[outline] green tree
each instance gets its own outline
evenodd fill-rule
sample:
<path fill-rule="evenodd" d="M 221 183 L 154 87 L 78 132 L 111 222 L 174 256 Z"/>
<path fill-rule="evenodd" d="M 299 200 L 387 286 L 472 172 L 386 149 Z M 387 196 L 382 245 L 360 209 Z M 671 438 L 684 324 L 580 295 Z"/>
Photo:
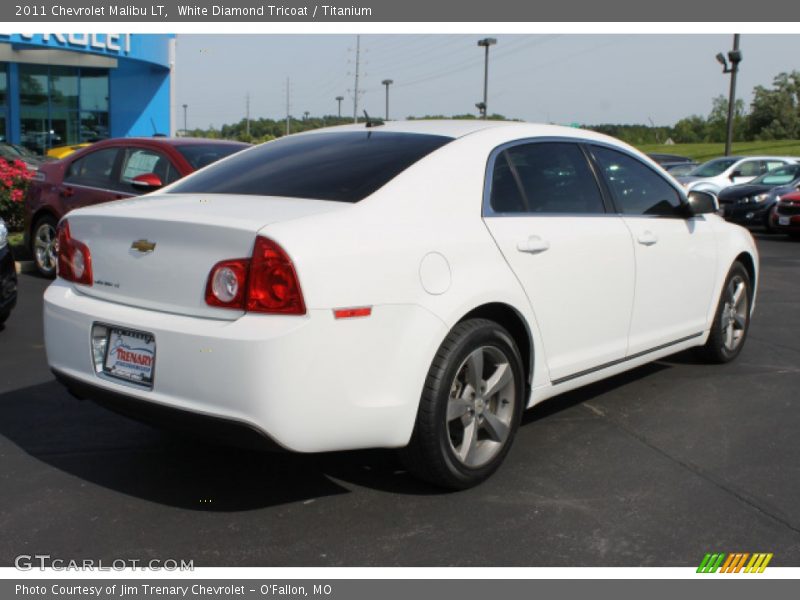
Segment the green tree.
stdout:
<path fill-rule="evenodd" d="M 789 73 L 780 73 L 774 78 L 772 88 L 768 89 L 762 86 L 756 86 L 747 125 L 748 138 L 757 140 L 796 139 L 800 136 L 800 72 L 793 71 Z"/>
<path fill-rule="evenodd" d="M 727 133 L 727 127 L 728 99 L 723 95 L 719 95 L 712 100 L 712 109 L 706 122 L 706 131 L 704 139 L 699 141 L 721 143 L 725 141 Z M 733 139 L 740 141 L 745 140 L 746 130 L 745 104 L 742 99 L 735 100 Z"/>

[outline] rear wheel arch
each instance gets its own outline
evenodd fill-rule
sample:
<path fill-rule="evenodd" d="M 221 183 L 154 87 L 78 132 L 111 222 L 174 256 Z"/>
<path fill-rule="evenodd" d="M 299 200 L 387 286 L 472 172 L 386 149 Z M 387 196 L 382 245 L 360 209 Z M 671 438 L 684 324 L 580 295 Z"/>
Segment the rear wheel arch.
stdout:
<path fill-rule="evenodd" d="M 32 214 L 29 227 L 28 236 L 29 245 L 32 245 L 33 241 L 33 236 L 34 230 L 39 221 L 44 217 L 52 217 L 57 223 L 60 219 L 51 208 L 45 206 L 39 208 L 36 212 Z"/>
<path fill-rule="evenodd" d="M 530 386 L 533 378 L 534 354 L 533 336 L 526 320 L 517 309 L 508 304 L 500 302 L 492 302 L 474 308 L 460 318 L 456 324 L 469 320 L 482 318 L 492 321 L 502 326 L 512 337 L 520 353 L 525 371 L 525 382 Z"/>

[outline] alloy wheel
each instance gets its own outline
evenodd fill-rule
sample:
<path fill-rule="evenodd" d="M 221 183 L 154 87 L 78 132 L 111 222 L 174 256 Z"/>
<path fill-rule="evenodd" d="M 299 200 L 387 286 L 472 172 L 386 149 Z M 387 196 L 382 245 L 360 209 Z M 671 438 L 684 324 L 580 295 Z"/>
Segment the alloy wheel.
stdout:
<path fill-rule="evenodd" d="M 721 326 L 723 337 L 723 344 L 726 350 L 730 352 L 735 351 L 742 342 L 746 331 L 749 302 L 745 280 L 737 274 L 729 282 L 725 294 L 725 301 L 721 315 Z"/>
<path fill-rule="evenodd" d="M 458 369 L 451 385 L 446 416 L 450 447 L 456 457 L 463 465 L 473 468 L 481 467 L 493 459 L 502 449 L 509 437 L 515 412 L 516 387 L 512 368 L 506 355 L 494 346 L 482 346 L 471 352 Z"/>
<path fill-rule="evenodd" d="M 34 254 L 37 265 L 41 271 L 51 273 L 55 271 L 56 265 L 56 255 L 55 251 L 56 233 L 55 227 L 50 223 L 42 223 L 36 230 L 34 236 Z"/>

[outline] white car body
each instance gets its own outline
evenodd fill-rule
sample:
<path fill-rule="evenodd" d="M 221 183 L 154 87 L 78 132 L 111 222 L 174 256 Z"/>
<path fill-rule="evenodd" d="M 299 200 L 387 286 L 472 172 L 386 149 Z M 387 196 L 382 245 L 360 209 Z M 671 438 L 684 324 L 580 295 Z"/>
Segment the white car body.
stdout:
<path fill-rule="evenodd" d="M 792 163 L 798 162 L 798 157 L 780 156 L 748 156 L 744 157 L 730 157 L 738 159 L 716 176 L 710 177 L 698 177 L 691 174 L 677 178 L 688 191 L 695 190 L 718 194 L 724 189 L 730 186 L 748 183 L 757 177 L 773 169 Z M 695 171 L 702 169 L 708 162 L 696 167 Z M 743 171 L 742 175 L 736 174 Z"/>
<path fill-rule="evenodd" d="M 415 163 L 359 203 L 236 195 L 162 193 L 75 210 L 67 216 L 73 237 L 90 248 L 95 280 L 91 287 L 57 279 L 46 291 L 44 309 L 46 350 L 50 367 L 65 380 L 141 401 L 247 424 L 288 450 L 311 452 L 406 445 L 411 437 L 425 379 L 438 348 L 453 327 L 472 312 L 505 311 L 526 360 L 526 406 L 706 341 L 726 276 L 737 257 L 745 257 L 757 281 L 758 255 L 750 233 L 712 214 L 688 218 L 606 215 L 493 216 L 485 204 L 487 164 L 496 148 L 515 141 L 552 139 L 592 143 L 619 150 L 651 167 L 682 195 L 681 188 L 642 153 L 610 137 L 577 129 L 519 123 L 431 121 L 386 123 L 374 130 L 442 135 L 456 138 Z M 286 250 L 296 269 L 307 310 L 303 316 L 253 314 L 206 305 L 202 291 L 216 261 L 251 254 L 255 236 L 266 236 Z M 155 378 L 151 389 L 104 376 L 94 365 L 89 337 L 96 322 L 152 333 L 156 346 Z M 371 306 L 369 317 L 336 320 L 333 309 Z M 154 251 L 143 255 L 131 249 L 131 242 L 144 238 L 158 243 Z M 333 130 L 364 132 L 363 124 Z M 326 135 L 326 130 L 299 135 Z"/>

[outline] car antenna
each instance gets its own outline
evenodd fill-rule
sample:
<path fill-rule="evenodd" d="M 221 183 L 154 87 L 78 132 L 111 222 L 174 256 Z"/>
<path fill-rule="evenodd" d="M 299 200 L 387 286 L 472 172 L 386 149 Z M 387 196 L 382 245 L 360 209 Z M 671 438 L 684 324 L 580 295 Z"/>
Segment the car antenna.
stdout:
<path fill-rule="evenodd" d="M 384 125 L 384 121 L 379 119 L 373 119 L 370 117 L 365 108 L 364 113 L 366 120 L 365 126 L 368 128 Z"/>

